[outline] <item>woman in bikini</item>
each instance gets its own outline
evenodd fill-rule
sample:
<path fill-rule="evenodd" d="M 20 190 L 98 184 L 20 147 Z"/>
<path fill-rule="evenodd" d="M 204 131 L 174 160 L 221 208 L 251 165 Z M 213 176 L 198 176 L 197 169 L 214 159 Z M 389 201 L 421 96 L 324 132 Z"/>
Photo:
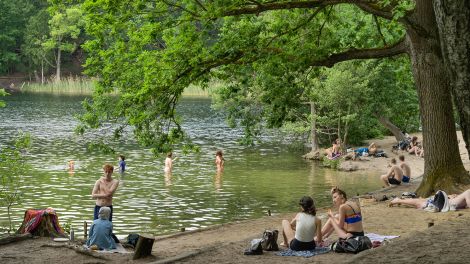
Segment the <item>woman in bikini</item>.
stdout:
<path fill-rule="evenodd" d="M 331 210 L 329 210 L 328 215 L 329 219 L 323 227 L 322 230 L 322 234 L 323 238 L 329 237 L 334 230 L 339 237 L 344 239 L 352 237 L 360 236 L 364 236 L 361 211 L 360 206 L 356 203 L 347 200 L 347 196 L 345 192 L 340 189 L 336 187 L 331 190 L 334 205 L 338 210 L 338 214 L 334 216 Z"/>

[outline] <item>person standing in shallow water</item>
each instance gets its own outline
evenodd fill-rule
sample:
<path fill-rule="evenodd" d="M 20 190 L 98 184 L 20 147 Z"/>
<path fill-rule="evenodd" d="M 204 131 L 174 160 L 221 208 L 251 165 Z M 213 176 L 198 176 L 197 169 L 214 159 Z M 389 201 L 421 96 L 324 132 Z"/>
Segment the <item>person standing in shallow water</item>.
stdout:
<path fill-rule="evenodd" d="M 177 158 L 172 159 L 173 155 L 172 152 L 168 152 L 167 156 L 165 160 L 165 166 L 164 170 L 165 174 L 170 174 L 172 173 L 173 165 L 173 160 L 174 162 Z"/>
<path fill-rule="evenodd" d="M 92 191 L 92 198 L 96 199 L 96 203 L 94 211 L 94 220 L 98 219 L 99 215 L 99 211 L 101 207 L 110 207 L 110 212 L 109 221 L 112 221 L 113 208 L 112 205 L 112 199 L 115 192 L 119 185 L 119 181 L 112 178 L 113 170 L 114 170 L 113 166 L 109 164 L 105 164 L 103 167 L 103 176 L 95 182 L 94 187 Z"/>
<path fill-rule="evenodd" d="M 223 171 L 224 167 L 224 159 L 222 150 L 217 150 L 216 154 L 215 165 L 216 163 L 217 171 L 219 172 Z"/>
<path fill-rule="evenodd" d="M 119 163 L 118 161 L 119 167 L 119 171 L 122 175 L 125 172 L 126 168 L 125 156 L 121 155 L 119 155 L 118 160 L 119 158 Z"/>

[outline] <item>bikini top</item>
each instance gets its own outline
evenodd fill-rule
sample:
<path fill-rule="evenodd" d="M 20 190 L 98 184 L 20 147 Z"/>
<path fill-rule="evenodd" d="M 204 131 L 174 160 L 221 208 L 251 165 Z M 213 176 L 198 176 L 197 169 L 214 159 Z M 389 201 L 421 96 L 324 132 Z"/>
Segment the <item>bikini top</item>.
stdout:
<path fill-rule="evenodd" d="M 353 212 L 353 214 L 346 215 L 345 219 L 345 223 L 350 224 L 356 223 L 362 221 L 362 217 L 361 212 L 356 213 L 352 206 L 348 204 L 352 210 Z"/>

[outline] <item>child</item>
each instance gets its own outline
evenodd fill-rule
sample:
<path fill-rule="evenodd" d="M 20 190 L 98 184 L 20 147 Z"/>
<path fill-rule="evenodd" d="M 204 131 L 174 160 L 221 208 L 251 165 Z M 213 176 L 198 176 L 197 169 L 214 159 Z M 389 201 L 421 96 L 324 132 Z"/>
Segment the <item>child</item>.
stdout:
<path fill-rule="evenodd" d="M 119 155 L 119 171 L 122 175 L 125 171 L 126 164 L 125 160 L 125 156 L 121 155 Z"/>

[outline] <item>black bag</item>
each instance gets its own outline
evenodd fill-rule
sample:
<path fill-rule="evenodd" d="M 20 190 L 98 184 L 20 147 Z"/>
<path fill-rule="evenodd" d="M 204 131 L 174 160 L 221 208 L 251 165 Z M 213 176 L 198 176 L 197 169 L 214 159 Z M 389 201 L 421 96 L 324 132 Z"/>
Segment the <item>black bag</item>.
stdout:
<path fill-rule="evenodd" d="M 331 246 L 331 250 L 338 253 L 351 253 L 355 254 L 368 249 L 372 248 L 372 243 L 368 237 L 366 236 L 356 236 L 358 237 L 354 237 L 346 239 L 341 239 L 341 238 L 336 242 L 334 242 Z"/>
<path fill-rule="evenodd" d="M 279 249 L 277 242 L 278 236 L 278 230 L 265 230 L 263 234 L 262 243 L 261 243 L 263 250 L 270 251 L 278 251 Z"/>
<path fill-rule="evenodd" d="M 134 248 L 135 248 L 136 245 L 139 238 L 139 235 L 137 234 L 129 234 L 127 238 L 127 244 L 128 244 Z"/>
<path fill-rule="evenodd" d="M 244 251 L 244 255 L 259 255 L 263 254 L 263 250 L 262 245 L 261 246 L 263 240 L 261 239 L 253 239 L 250 243 L 250 244 L 249 248 Z"/>

